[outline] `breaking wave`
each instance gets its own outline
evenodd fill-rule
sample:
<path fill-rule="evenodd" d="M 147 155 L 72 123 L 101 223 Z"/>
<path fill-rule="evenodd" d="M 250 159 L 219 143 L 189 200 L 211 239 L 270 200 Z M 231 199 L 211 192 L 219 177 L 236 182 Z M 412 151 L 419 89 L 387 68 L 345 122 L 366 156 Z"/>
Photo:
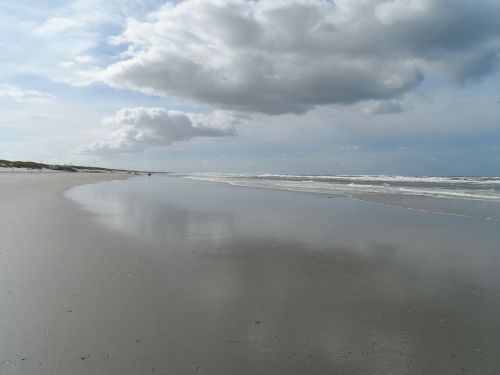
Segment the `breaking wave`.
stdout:
<path fill-rule="evenodd" d="M 381 175 L 299 175 L 265 174 L 254 175 L 248 174 L 229 174 L 211 173 L 183 174 L 175 173 L 172 175 L 191 179 L 224 183 L 239 186 L 274 189 L 311 193 L 324 194 L 331 196 L 344 196 L 360 200 L 392 206 L 402 207 L 437 213 L 492 219 L 500 219 L 500 177 L 485 177 L 463 176 L 450 177 L 440 176 L 403 176 Z"/>

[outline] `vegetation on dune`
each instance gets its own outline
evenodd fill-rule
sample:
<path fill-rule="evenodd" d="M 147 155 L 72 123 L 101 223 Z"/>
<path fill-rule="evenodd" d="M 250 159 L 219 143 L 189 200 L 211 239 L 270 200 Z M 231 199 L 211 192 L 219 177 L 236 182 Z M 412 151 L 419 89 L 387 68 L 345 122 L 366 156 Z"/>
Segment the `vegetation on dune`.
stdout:
<path fill-rule="evenodd" d="M 40 170 L 45 169 L 72 172 L 84 171 L 89 172 L 136 172 L 138 171 L 133 171 L 117 169 L 112 169 L 108 168 L 87 166 L 69 165 L 62 165 L 52 164 L 40 163 L 29 161 L 12 161 L 0 159 L 0 167 L 9 168 L 22 168 L 34 170 Z"/>
<path fill-rule="evenodd" d="M 0 160 L 0 167 L 15 168 L 21 168 L 36 169 L 49 168 L 52 167 L 46 164 L 27 161 L 16 161 Z"/>

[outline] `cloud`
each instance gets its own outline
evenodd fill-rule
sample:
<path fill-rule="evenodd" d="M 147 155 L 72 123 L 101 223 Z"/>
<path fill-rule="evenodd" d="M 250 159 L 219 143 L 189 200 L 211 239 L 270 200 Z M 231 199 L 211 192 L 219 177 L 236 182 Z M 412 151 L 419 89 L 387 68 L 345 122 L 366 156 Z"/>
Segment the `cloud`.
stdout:
<path fill-rule="evenodd" d="M 362 112 L 373 115 L 393 114 L 403 112 L 403 107 L 398 102 L 391 100 L 386 101 L 372 101 L 362 104 Z"/>
<path fill-rule="evenodd" d="M 13 81 L 22 76 L 36 76 L 53 81 L 72 83 L 81 81 L 78 72 L 81 69 L 91 70 L 93 66 L 102 67 L 115 60 L 117 49 L 107 43 L 108 36 L 113 35 L 122 30 L 128 17 L 132 16 L 139 19 L 163 4 L 165 0 L 63 0 L 51 1 L 15 0 L 1 3 L 0 8 L 0 41 L 2 56 L 0 60 L 0 81 Z M 87 61 L 82 68 L 82 63 L 74 60 L 83 55 L 91 56 L 94 61 Z"/>
<path fill-rule="evenodd" d="M 357 151 L 359 150 L 359 146 L 357 145 L 350 145 L 348 146 L 340 146 L 339 145 L 338 150 L 343 151 Z"/>
<path fill-rule="evenodd" d="M 226 113 L 217 112 L 210 114 L 198 114 L 170 111 L 160 108 L 126 108 L 120 110 L 113 116 L 103 119 L 103 124 L 117 128 L 106 139 L 92 144 L 83 149 L 82 153 L 104 155 L 108 154 L 121 153 L 139 152 L 151 147 L 167 146 L 177 142 L 190 140 L 196 137 L 216 137 L 233 136 L 237 133 L 233 125 L 235 121 Z"/>
<path fill-rule="evenodd" d="M 50 37 L 63 32 L 67 30 L 77 28 L 82 26 L 82 23 L 77 20 L 68 18 L 59 17 L 55 17 L 47 20 L 42 24 L 33 30 L 33 33 L 38 36 L 45 37 Z"/>
<path fill-rule="evenodd" d="M 92 63 L 96 61 L 95 60 L 92 56 L 86 55 L 78 55 L 72 60 L 64 61 L 60 63 L 60 66 L 67 69 L 71 68 L 78 64 L 83 65 L 87 65 Z"/>
<path fill-rule="evenodd" d="M 27 89 L 23 89 L 12 85 L 6 84 L 0 84 L 0 97 L 4 97 L 12 99 L 19 103 L 36 102 L 46 101 L 52 99 L 53 97 L 52 95 L 34 90 Z"/>
<path fill-rule="evenodd" d="M 116 87 L 127 88 L 151 94 L 186 98 L 222 109 L 271 114 L 303 113 L 318 105 L 349 104 L 370 100 L 390 100 L 414 89 L 428 72 L 441 73 L 454 82 L 461 83 L 488 73 L 496 67 L 500 45 L 500 2 L 493 0 L 470 2 L 459 0 L 375 0 L 284 0 L 262 1 L 232 0 L 191 0 L 179 2 L 168 2 L 144 21 L 129 19 L 125 30 L 109 41 L 129 47 L 120 60 L 111 64 L 97 74 L 97 79 Z"/>

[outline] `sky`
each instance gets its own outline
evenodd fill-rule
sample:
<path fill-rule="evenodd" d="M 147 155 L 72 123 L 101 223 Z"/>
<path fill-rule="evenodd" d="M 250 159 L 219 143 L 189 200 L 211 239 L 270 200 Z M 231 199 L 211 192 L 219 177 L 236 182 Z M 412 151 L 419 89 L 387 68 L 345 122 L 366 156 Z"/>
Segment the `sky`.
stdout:
<path fill-rule="evenodd" d="M 496 0 L 64 0 L 18 0 L 0 3 L 0 159 L 36 161 L 162 171 L 197 172 L 439 175 L 500 175 L 500 2 Z"/>

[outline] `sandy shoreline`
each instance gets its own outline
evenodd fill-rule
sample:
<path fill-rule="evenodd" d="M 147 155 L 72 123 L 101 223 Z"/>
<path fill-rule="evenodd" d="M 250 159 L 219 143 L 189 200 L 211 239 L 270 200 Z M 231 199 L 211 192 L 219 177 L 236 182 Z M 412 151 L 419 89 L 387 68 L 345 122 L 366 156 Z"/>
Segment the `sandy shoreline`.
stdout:
<path fill-rule="evenodd" d="M 103 184 L 95 198 L 121 213 L 117 220 L 127 228 L 123 234 L 99 223 L 96 216 L 62 195 L 71 186 L 126 177 L 118 174 L 57 174 L 0 174 L 0 375 L 127 374 L 347 374 L 360 373 L 381 374 L 491 373 L 497 367 L 500 330 L 496 318 L 500 302 L 496 290 L 496 237 L 495 224 L 432 216 L 420 221 L 419 214 L 302 195 L 193 182 L 181 179 L 141 178 Z M 148 200 L 154 193 L 155 183 L 165 202 Z M 141 241 L 145 233 L 158 236 L 154 241 Z M 481 243 L 472 259 L 467 248 Z M 483 232 L 484 243 L 473 238 Z M 407 244 L 417 248 L 415 254 L 409 252 Z M 388 237 L 387 228 L 396 229 Z"/>
<path fill-rule="evenodd" d="M 0 374 L 71 374 L 108 373 L 105 365 L 106 357 L 110 353 L 108 337 L 102 334 L 106 321 L 113 318 L 118 309 L 113 310 L 121 288 L 113 289 L 114 285 L 128 278 L 134 255 L 133 241 L 121 241 L 120 237 L 100 229 L 84 212 L 62 196 L 62 192 L 72 186 L 126 177 L 119 174 L 106 174 L 17 173 L 0 175 L 0 295 L 2 299 L 0 310 Z M 94 367 L 89 367 L 90 359 L 93 355 Z"/>

